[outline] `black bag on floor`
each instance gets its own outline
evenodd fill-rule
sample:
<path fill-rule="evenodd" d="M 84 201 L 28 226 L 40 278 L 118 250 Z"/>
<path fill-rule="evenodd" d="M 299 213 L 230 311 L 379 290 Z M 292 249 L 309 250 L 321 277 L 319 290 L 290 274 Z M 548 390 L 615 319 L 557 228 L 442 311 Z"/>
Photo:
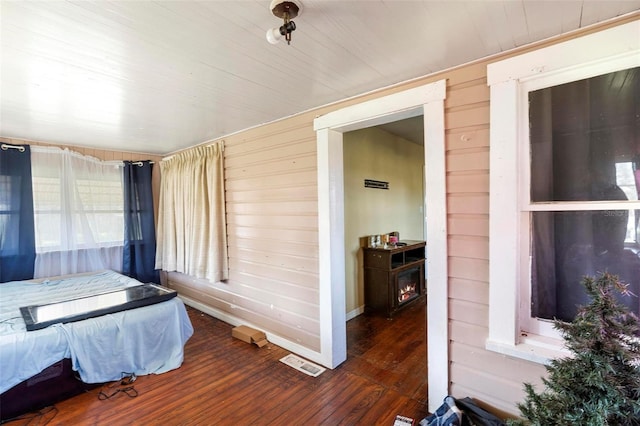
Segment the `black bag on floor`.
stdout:
<path fill-rule="evenodd" d="M 455 399 L 455 405 L 463 412 L 463 416 L 462 426 L 505 426 L 504 422 L 496 416 L 479 407 L 471 398 L 466 397 L 462 399 Z"/>

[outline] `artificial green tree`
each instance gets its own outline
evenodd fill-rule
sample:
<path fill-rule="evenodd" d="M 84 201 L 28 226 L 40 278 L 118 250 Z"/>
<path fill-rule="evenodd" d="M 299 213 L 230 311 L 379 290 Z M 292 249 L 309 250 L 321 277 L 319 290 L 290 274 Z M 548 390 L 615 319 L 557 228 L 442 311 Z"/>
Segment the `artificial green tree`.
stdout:
<path fill-rule="evenodd" d="M 548 376 L 542 380 L 546 388 L 538 394 L 530 383 L 525 383 L 526 399 L 518 407 L 524 419 L 510 421 L 511 425 L 538 425 L 542 426 L 581 425 L 640 425 L 640 347 L 638 318 L 616 300 L 615 293 L 620 292 L 628 297 L 636 298 L 616 276 L 605 272 L 596 278 L 586 277 L 582 283 L 591 298 L 591 303 L 581 308 L 573 321 L 569 323 L 556 321 L 554 326 L 561 331 L 566 347 L 573 353 L 569 357 L 553 360 L 546 367 Z"/>

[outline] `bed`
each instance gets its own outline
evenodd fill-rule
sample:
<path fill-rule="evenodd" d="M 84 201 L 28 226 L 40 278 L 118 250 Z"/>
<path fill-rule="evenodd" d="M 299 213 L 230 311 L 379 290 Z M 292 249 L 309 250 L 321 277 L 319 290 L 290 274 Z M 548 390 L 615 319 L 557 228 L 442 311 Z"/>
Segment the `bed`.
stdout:
<path fill-rule="evenodd" d="M 20 307 L 64 301 L 141 285 L 139 281 L 111 271 L 99 272 L 47 279 L 17 281 L 0 284 L 0 418 L 5 419 L 76 393 L 91 384 L 99 384 L 122 379 L 123 373 L 140 375 L 159 374 L 178 368 L 182 364 L 185 344 L 194 331 L 183 303 L 178 297 L 151 305 L 67 323 L 56 323 L 40 330 L 28 331 Z M 75 377 L 76 384 L 56 385 L 54 381 L 70 374 Z M 46 401 L 38 401 L 38 394 L 50 393 L 52 389 L 60 389 L 52 395 L 41 395 Z M 68 390 L 69 385 L 76 390 Z"/>

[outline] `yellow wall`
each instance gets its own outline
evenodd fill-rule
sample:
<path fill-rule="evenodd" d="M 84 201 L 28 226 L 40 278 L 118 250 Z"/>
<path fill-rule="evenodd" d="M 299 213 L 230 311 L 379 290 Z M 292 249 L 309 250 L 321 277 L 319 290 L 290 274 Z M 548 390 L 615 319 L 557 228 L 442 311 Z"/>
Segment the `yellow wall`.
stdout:
<path fill-rule="evenodd" d="M 360 239 L 368 235 L 398 231 L 401 239 L 424 240 L 424 213 L 423 180 L 424 147 L 376 128 L 369 128 L 343 134 L 344 178 L 345 251 L 346 293 L 346 313 L 363 308 L 364 292 Z M 364 179 L 370 179 L 389 182 L 389 190 L 364 188 Z"/>

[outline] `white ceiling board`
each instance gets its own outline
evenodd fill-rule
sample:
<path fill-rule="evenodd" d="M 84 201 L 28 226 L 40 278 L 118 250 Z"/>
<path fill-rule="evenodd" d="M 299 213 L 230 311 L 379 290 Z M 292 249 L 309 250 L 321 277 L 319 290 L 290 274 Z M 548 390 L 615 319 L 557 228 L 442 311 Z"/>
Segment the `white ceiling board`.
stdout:
<path fill-rule="evenodd" d="M 400 137 L 408 141 L 420 145 L 424 145 L 424 124 L 423 115 L 409 118 L 377 126 L 378 128 Z"/>
<path fill-rule="evenodd" d="M 121 150 L 165 154 L 299 112 L 418 77 L 640 9 L 640 0 L 617 1 L 595 0 L 540 1 L 518 0 L 500 1 L 302 0 L 303 8 L 290 44 L 269 45 L 265 38 L 266 30 L 283 23 L 269 12 L 269 0 L 209 1 L 6 1 L 0 0 L 0 136 Z"/>
<path fill-rule="evenodd" d="M 603 16 L 610 14 L 615 15 L 620 15 L 629 12 L 631 7 L 638 11 L 638 6 L 634 1 L 618 0 L 613 0 L 609 1 L 586 1 L 582 2 L 582 8 L 580 26 L 585 26 L 597 23 L 601 21 Z"/>

